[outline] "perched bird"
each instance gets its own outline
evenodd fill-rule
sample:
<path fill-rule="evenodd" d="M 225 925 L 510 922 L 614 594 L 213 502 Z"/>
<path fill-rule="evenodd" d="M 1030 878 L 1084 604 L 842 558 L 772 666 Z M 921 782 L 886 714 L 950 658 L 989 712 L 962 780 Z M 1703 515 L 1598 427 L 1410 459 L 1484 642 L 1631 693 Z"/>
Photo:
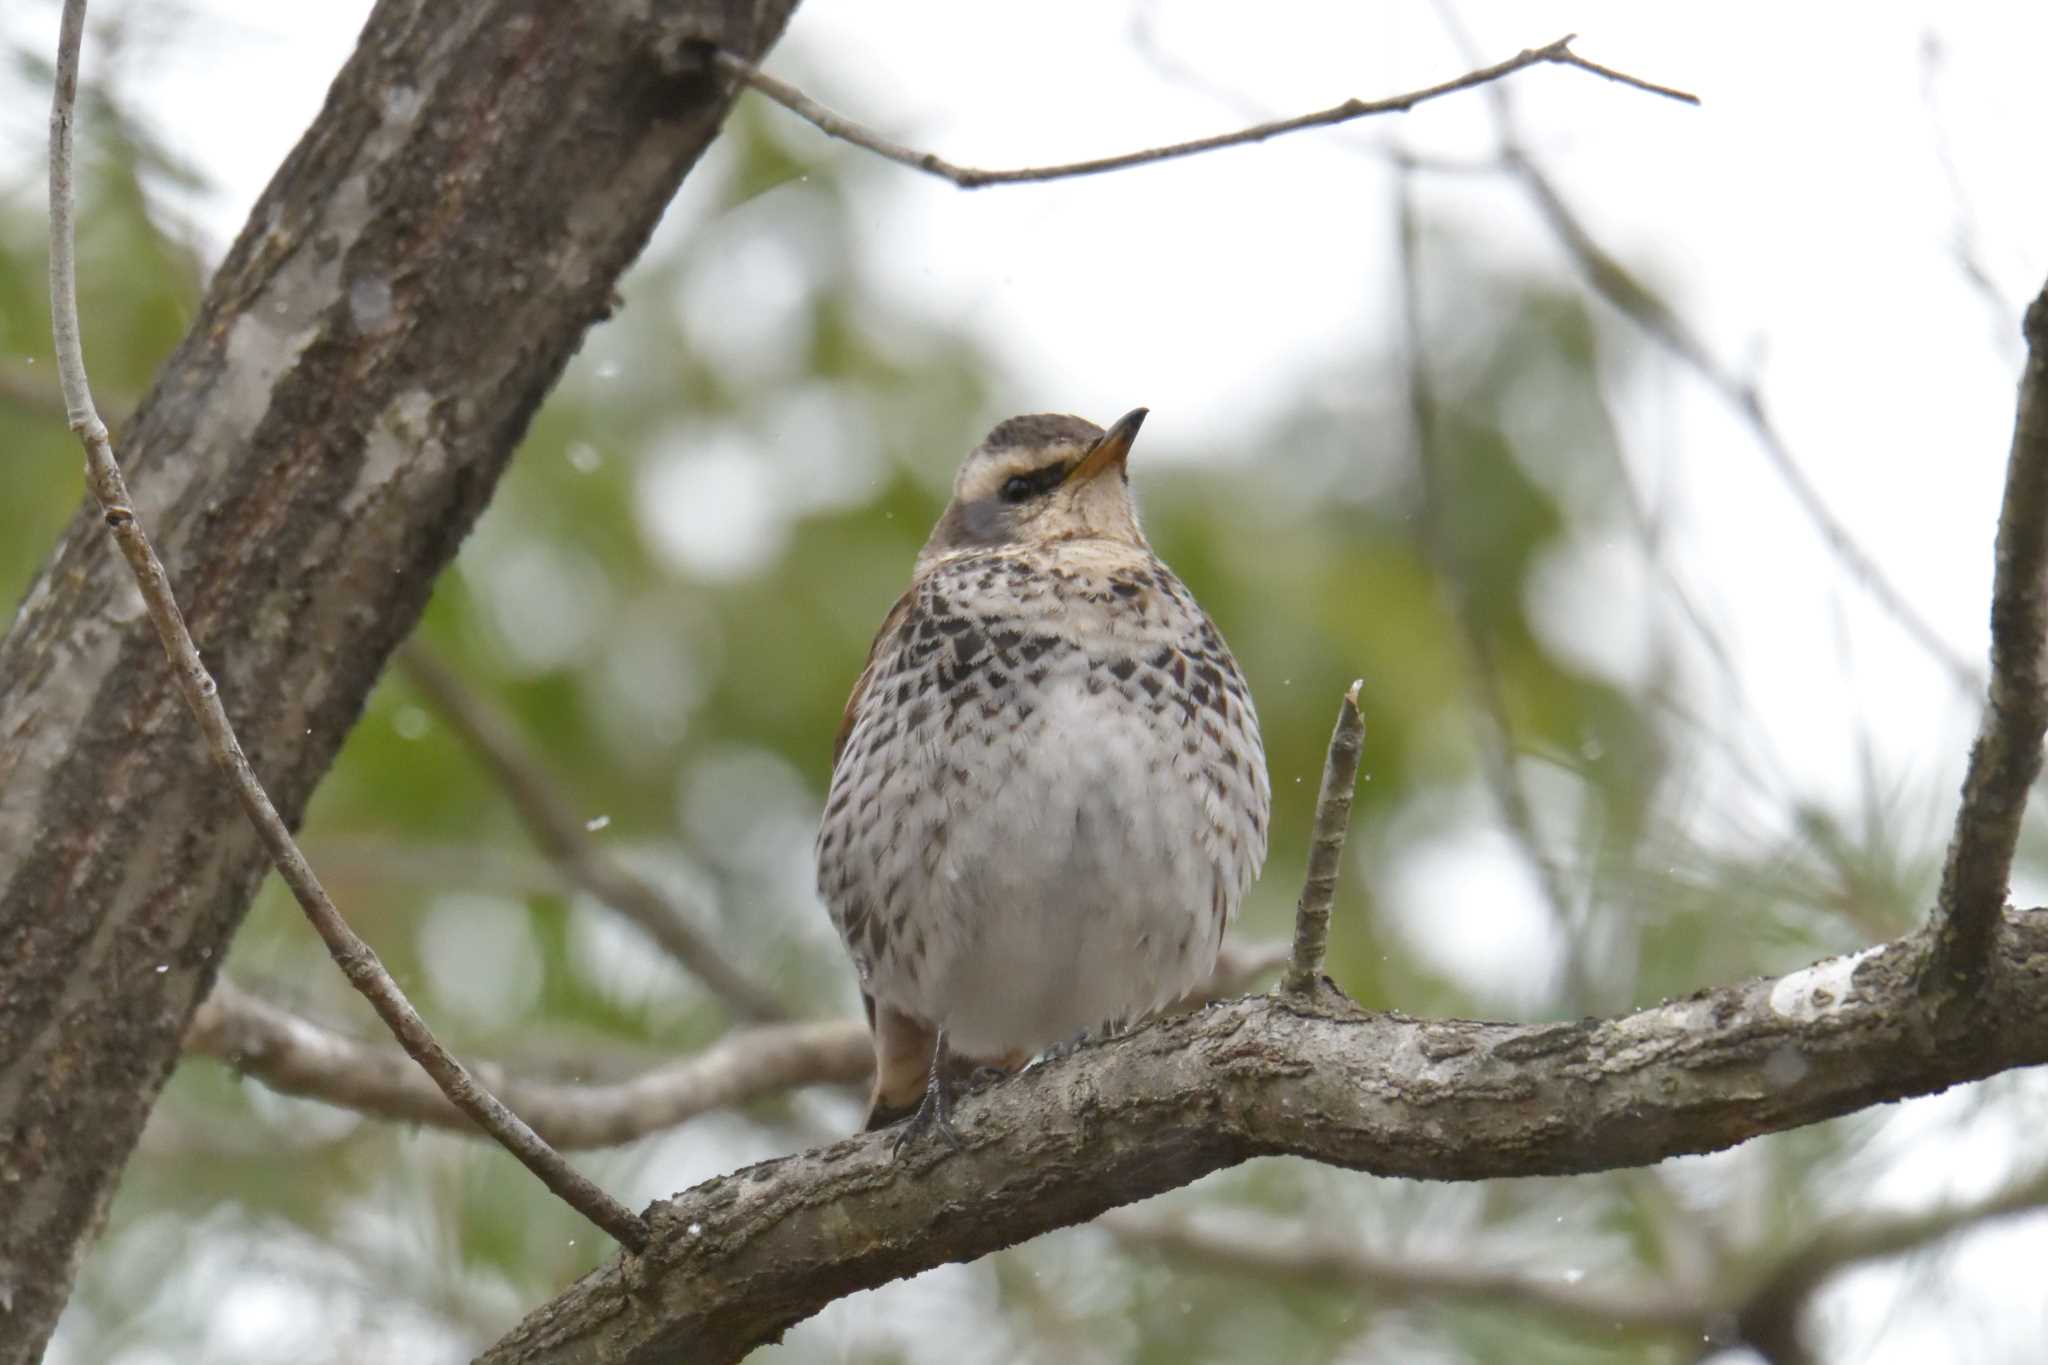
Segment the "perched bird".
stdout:
<path fill-rule="evenodd" d="M 817 851 L 819 891 L 859 971 L 877 1055 L 869 1130 L 916 1112 L 897 1146 L 932 1124 L 957 1147 L 948 1108 L 959 1079 L 982 1068 L 1012 1069 L 1094 1027 L 1124 1023 L 1181 997 L 1211 974 L 1223 933 L 1265 857 L 1271 792 L 1253 703 L 1233 656 L 1191 593 L 1152 552 L 1135 517 L 1125 461 L 1147 411 L 1139 408 L 1105 430 L 1072 415 L 1025 415 L 1001 422 L 963 462 L 948 506 L 916 560 L 910 587 L 885 617 L 844 713 Z"/>

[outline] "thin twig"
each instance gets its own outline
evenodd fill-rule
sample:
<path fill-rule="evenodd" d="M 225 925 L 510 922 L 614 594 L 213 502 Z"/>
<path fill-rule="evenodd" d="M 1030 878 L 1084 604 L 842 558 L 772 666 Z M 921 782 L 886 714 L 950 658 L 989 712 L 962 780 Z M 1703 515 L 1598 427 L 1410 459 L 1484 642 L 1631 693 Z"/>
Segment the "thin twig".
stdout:
<path fill-rule="evenodd" d="M 1306 877 L 1297 908 L 1291 964 L 1283 980 L 1282 987 L 1291 992 L 1313 992 L 1321 976 L 1327 948 L 1329 924 L 1363 745 L 1364 725 L 1358 702 L 1363 680 L 1355 680 L 1345 692 L 1330 742 L 1316 806 Z"/>
<path fill-rule="evenodd" d="M 2044 732 L 2048 732 L 2048 286 L 2027 309 L 2024 325 L 2028 354 L 2022 378 L 1997 535 L 1991 609 L 1991 676 L 1979 735 L 1972 749 L 1933 918 L 1934 941 L 1921 981 L 1922 990 L 1969 1018 L 1983 997 L 2029 789 L 2041 771 Z"/>
<path fill-rule="evenodd" d="M 367 944 L 353 932 L 325 892 L 249 764 L 177 605 L 167 575 L 134 510 L 106 429 L 92 403 L 82 351 L 76 298 L 74 249 L 73 120 L 86 0 L 66 0 L 62 18 L 51 122 L 49 188 L 52 324 L 69 425 L 85 447 L 89 485 L 132 572 L 171 666 L 174 680 L 202 731 L 211 752 L 280 873 L 347 978 L 370 1002 L 409 1054 L 434 1078 L 444 1094 L 572 1206 L 627 1247 L 640 1251 L 648 1234 L 641 1220 L 576 1171 L 470 1075 L 439 1043 Z"/>
<path fill-rule="evenodd" d="M 397 658 L 407 677 L 493 775 L 538 846 L 569 881 L 625 915 L 692 973 L 740 1019 L 756 1023 L 788 1020 L 792 1013 L 773 993 L 744 974 L 692 923 L 686 911 L 652 883 L 606 855 L 546 769 L 509 720 L 428 649 L 414 641 L 402 647 Z"/>
<path fill-rule="evenodd" d="M 852 143 L 893 162 L 941 178 L 964 190 L 1004 184 L 1035 183 L 1105 173 L 1257 142 L 1298 131 L 1341 124 L 1363 117 L 1408 111 L 1425 102 L 1496 81 L 1533 66 L 1551 64 L 1577 68 L 1646 92 L 1698 105 L 1694 95 L 1629 76 L 1576 56 L 1570 49 L 1574 34 L 1541 47 L 1527 50 L 1509 59 L 1416 91 L 1376 100 L 1351 99 L 1318 111 L 1257 124 L 1228 133 L 1076 162 L 1007 169 L 971 168 L 897 142 L 834 111 L 804 93 L 730 52 L 718 51 L 716 61 L 727 73 L 809 122 L 829 136 Z"/>
<path fill-rule="evenodd" d="M 1404 169 L 1397 178 L 1397 243 L 1406 353 L 1407 386 L 1422 503 L 1418 524 L 1423 551 L 1435 571 L 1463 656 L 1480 761 L 1504 826 L 1533 871 L 1558 934 L 1566 995 L 1573 1007 L 1588 1005 L 1591 991 L 1580 948 L 1580 929 L 1565 875 L 1544 848 L 1532 806 L 1518 770 L 1514 734 L 1492 644 L 1472 602 L 1466 572 L 1455 547 L 1449 521 L 1454 490 L 1447 486 L 1443 442 L 1437 429 L 1436 401 L 1430 385 L 1420 294 L 1419 234 L 1408 172 Z"/>
<path fill-rule="evenodd" d="M 562 1150 L 613 1146 L 671 1128 L 711 1110 L 743 1105 L 811 1085 L 864 1083 L 872 1072 L 873 1050 L 868 1025 L 852 1019 L 768 1024 L 736 1030 L 688 1058 L 610 1082 L 562 1083 L 522 1078 L 488 1061 L 473 1067 L 480 1080 L 515 1105 L 541 1136 Z M 187 1054 L 210 1057 L 278 1092 L 318 1100 L 375 1117 L 474 1134 L 476 1128 L 399 1052 L 291 1012 L 221 979 L 193 1017 L 183 1041 Z M 1257 977 L 1286 962 L 1286 944 L 1227 940 L 1210 979 L 1179 1003 L 1184 1009 L 1243 993 Z"/>

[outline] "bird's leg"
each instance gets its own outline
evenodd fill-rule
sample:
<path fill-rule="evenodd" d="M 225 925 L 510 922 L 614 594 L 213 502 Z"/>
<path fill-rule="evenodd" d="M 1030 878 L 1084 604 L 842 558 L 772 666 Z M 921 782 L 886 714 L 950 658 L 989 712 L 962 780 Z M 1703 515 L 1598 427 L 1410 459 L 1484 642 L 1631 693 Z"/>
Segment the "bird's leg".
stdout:
<path fill-rule="evenodd" d="M 904 1146 L 928 1128 L 934 1128 L 953 1151 L 961 1151 L 963 1144 L 951 1120 L 953 1082 L 949 1074 L 950 1055 L 945 1031 L 937 1031 L 924 1097 L 918 1108 L 903 1125 L 892 1147 L 892 1155 L 900 1156 Z"/>

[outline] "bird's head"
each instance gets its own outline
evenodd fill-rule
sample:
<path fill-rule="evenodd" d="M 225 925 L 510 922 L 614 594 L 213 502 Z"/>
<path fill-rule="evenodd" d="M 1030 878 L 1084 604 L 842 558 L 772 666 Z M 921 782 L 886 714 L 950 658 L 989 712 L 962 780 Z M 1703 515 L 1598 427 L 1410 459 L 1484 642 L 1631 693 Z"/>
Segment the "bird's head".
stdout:
<path fill-rule="evenodd" d="M 1109 540 L 1141 548 L 1146 547 L 1129 491 L 1126 458 L 1148 411 L 1139 407 L 1118 420 L 1107 431 L 1075 416 L 1054 414 L 1023 415 L 1001 422 L 967 457 L 956 477 L 952 499 L 919 557 L 923 563 L 959 550 L 1016 545 L 1043 545 L 1066 540 Z"/>

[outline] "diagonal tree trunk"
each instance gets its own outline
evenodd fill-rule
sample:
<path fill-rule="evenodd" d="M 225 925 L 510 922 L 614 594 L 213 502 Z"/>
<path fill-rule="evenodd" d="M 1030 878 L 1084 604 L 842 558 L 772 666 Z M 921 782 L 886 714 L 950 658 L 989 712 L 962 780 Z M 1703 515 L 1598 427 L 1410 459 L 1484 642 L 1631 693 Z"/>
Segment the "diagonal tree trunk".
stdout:
<path fill-rule="evenodd" d="M 131 486 L 246 749 L 281 810 L 295 823 L 393 648 L 414 625 L 437 575 L 483 507 L 527 423 L 723 119 L 731 93 L 711 72 L 707 43 L 757 58 L 779 37 L 796 0 L 383 1 L 316 120 L 274 178 L 213 282 L 198 317 L 119 442 Z M 180 1042 L 266 867 L 263 852 L 213 768 L 177 695 L 125 567 L 90 511 L 80 511 L 0 644 L 0 1365 L 37 1360 Z"/>

